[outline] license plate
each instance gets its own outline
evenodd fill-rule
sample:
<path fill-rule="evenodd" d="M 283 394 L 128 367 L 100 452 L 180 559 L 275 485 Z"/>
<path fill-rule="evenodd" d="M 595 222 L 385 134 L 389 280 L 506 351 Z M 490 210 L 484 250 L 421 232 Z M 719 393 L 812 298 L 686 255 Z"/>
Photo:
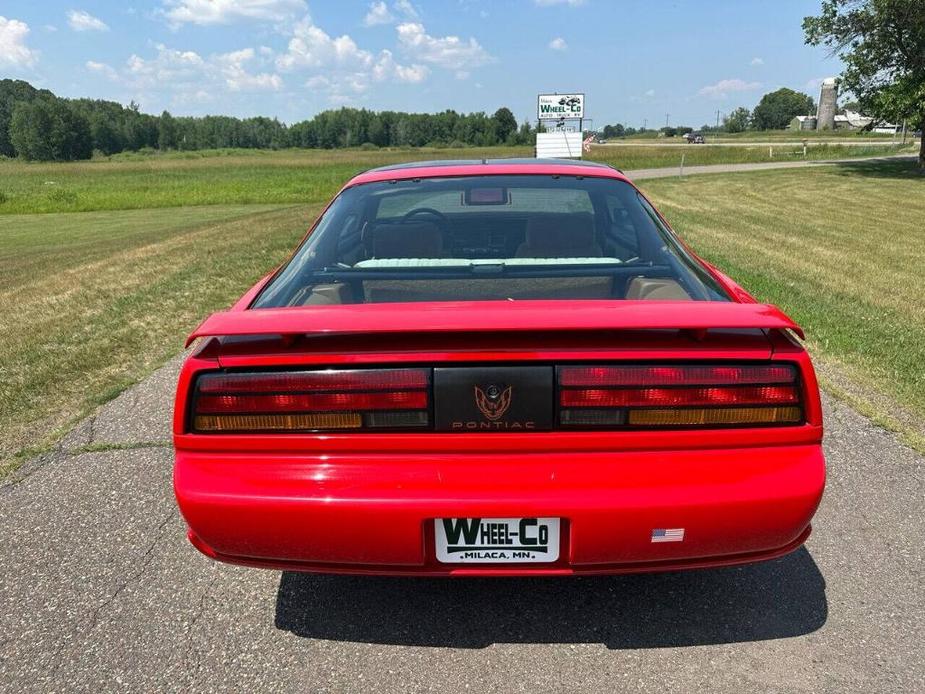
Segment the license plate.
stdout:
<path fill-rule="evenodd" d="M 555 561 L 559 558 L 560 536 L 560 518 L 549 518 L 526 517 L 520 518 L 435 518 L 436 555 L 439 562 L 456 564 L 473 563 L 546 563 Z"/>

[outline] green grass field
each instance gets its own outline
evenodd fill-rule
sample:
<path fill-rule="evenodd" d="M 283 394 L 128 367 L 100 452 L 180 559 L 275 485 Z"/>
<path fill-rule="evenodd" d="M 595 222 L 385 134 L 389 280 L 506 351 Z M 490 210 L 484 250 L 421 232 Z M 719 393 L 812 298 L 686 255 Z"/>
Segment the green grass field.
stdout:
<path fill-rule="evenodd" d="M 350 177 L 359 171 L 393 162 L 423 159 L 489 158 L 532 155 L 532 148 L 387 150 L 285 150 L 280 152 L 240 150 L 121 156 L 110 162 L 105 160 L 63 164 L 0 160 L 0 214 L 156 208 L 183 205 L 262 204 L 321 204 Z M 686 165 L 802 160 L 801 147 L 776 147 L 773 157 L 765 146 L 707 147 L 681 144 L 656 147 L 593 147 L 590 157 L 624 170 L 678 166 L 683 154 Z M 808 159 L 878 156 L 896 152 L 891 146 L 849 147 L 827 145 L 810 148 Z"/>
<path fill-rule="evenodd" d="M 914 164 L 848 165 L 821 169 L 772 171 L 643 181 L 643 187 L 681 235 L 702 255 L 735 278 L 761 300 L 779 305 L 805 328 L 811 350 L 827 384 L 885 423 L 905 432 L 909 441 L 925 449 L 925 305 L 920 298 L 925 287 L 925 178 L 915 172 Z"/>
<path fill-rule="evenodd" d="M 0 214 L 0 355 L 0 469 L 48 446 L 89 411 L 146 375 L 181 349 L 184 336 L 208 313 L 233 301 L 242 291 L 284 259 L 328 197 L 355 171 L 372 165 L 449 153 L 466 156 L 473 151 L 445 150 L 438 152 L 356 152 L 255 154 L 37 166 L 0 162 L 0 188 L 20 210 L 60 209 L 63 203 L 47 193 L 46 179 L 68 188 L 93 212 L 15 213 Z M 807 328 L 812 350 L 829 383 L 871 413 L 903 429 L 920 446 L 925 409 L 925 308 L 920 300 L 925 252 L 925 179 L 914 173 L 913 164 L 890 163 L 641 181 L 644 187 L 692 246 L 765 300 L 779 304 Z M 213 204 L 177 208 L 176 202 Z M 910 417 L 894 416 L 901 409 Z"/>
<path fill-rule="evenodd" d="M 41 215 L 11 215 L 0 217 L 0 372 L 0 470 L 33 451 L 42 450 L 95 407 L 145 376 L 182 348 L 182 336 L 208 312 L 223 307 L 287 255 L 318 210 L 318 206 L 233 205 Z"/>

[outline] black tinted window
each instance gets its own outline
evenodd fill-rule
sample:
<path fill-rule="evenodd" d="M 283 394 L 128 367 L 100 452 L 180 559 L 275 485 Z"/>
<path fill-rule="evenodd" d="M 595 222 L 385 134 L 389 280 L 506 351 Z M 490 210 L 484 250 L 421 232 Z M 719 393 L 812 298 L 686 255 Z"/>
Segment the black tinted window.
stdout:
<path fill-rule="evenodd" d="M 527 175 L 523 176 L 478 176 L 411 180 L 357 185 L 343 192 L 325 214 L 310 237 L 258 297 L 254 307 L 390 302 L 513 299 L 625 299 L 720 300 L 728 299 L 712 278 L 683 250 L 644 199 L 629 184 L 615 179 Z"/>

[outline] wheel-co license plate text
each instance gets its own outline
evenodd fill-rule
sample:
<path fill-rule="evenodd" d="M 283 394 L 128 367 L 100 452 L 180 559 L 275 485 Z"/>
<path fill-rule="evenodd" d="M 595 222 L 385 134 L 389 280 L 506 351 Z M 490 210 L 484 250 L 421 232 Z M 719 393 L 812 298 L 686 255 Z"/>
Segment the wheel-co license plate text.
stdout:
<path fill-rule="evenodd" d="M 436 555 L 440 563 L 501 563 L 554 562 L 559 558 L 560 535 L 560 519 L 556 518 L 451 518 L 435 519 Z"/>

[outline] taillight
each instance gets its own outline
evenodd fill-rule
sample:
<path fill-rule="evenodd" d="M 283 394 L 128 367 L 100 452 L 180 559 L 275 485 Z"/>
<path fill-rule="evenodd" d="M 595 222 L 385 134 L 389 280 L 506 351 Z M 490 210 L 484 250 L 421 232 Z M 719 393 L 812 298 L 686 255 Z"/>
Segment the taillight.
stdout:
<path fill-rule="evenodd" d="M 272 432 L 356 429 L 398 429 L 430 426 L 430 371 L 426 369 L 358 369 L 340 370 L 203 374 L 196 382 L 191 418 L 193 431 L 202 432 Z"/>
<path fill-rule="evenodd" d="M 565 427 L 671 427 L 794 424 L 803 420 L 795 366 L 782 365 L 681 365 L 563 366 L 558 368 L 559 402 L 559 425 Z"/>

